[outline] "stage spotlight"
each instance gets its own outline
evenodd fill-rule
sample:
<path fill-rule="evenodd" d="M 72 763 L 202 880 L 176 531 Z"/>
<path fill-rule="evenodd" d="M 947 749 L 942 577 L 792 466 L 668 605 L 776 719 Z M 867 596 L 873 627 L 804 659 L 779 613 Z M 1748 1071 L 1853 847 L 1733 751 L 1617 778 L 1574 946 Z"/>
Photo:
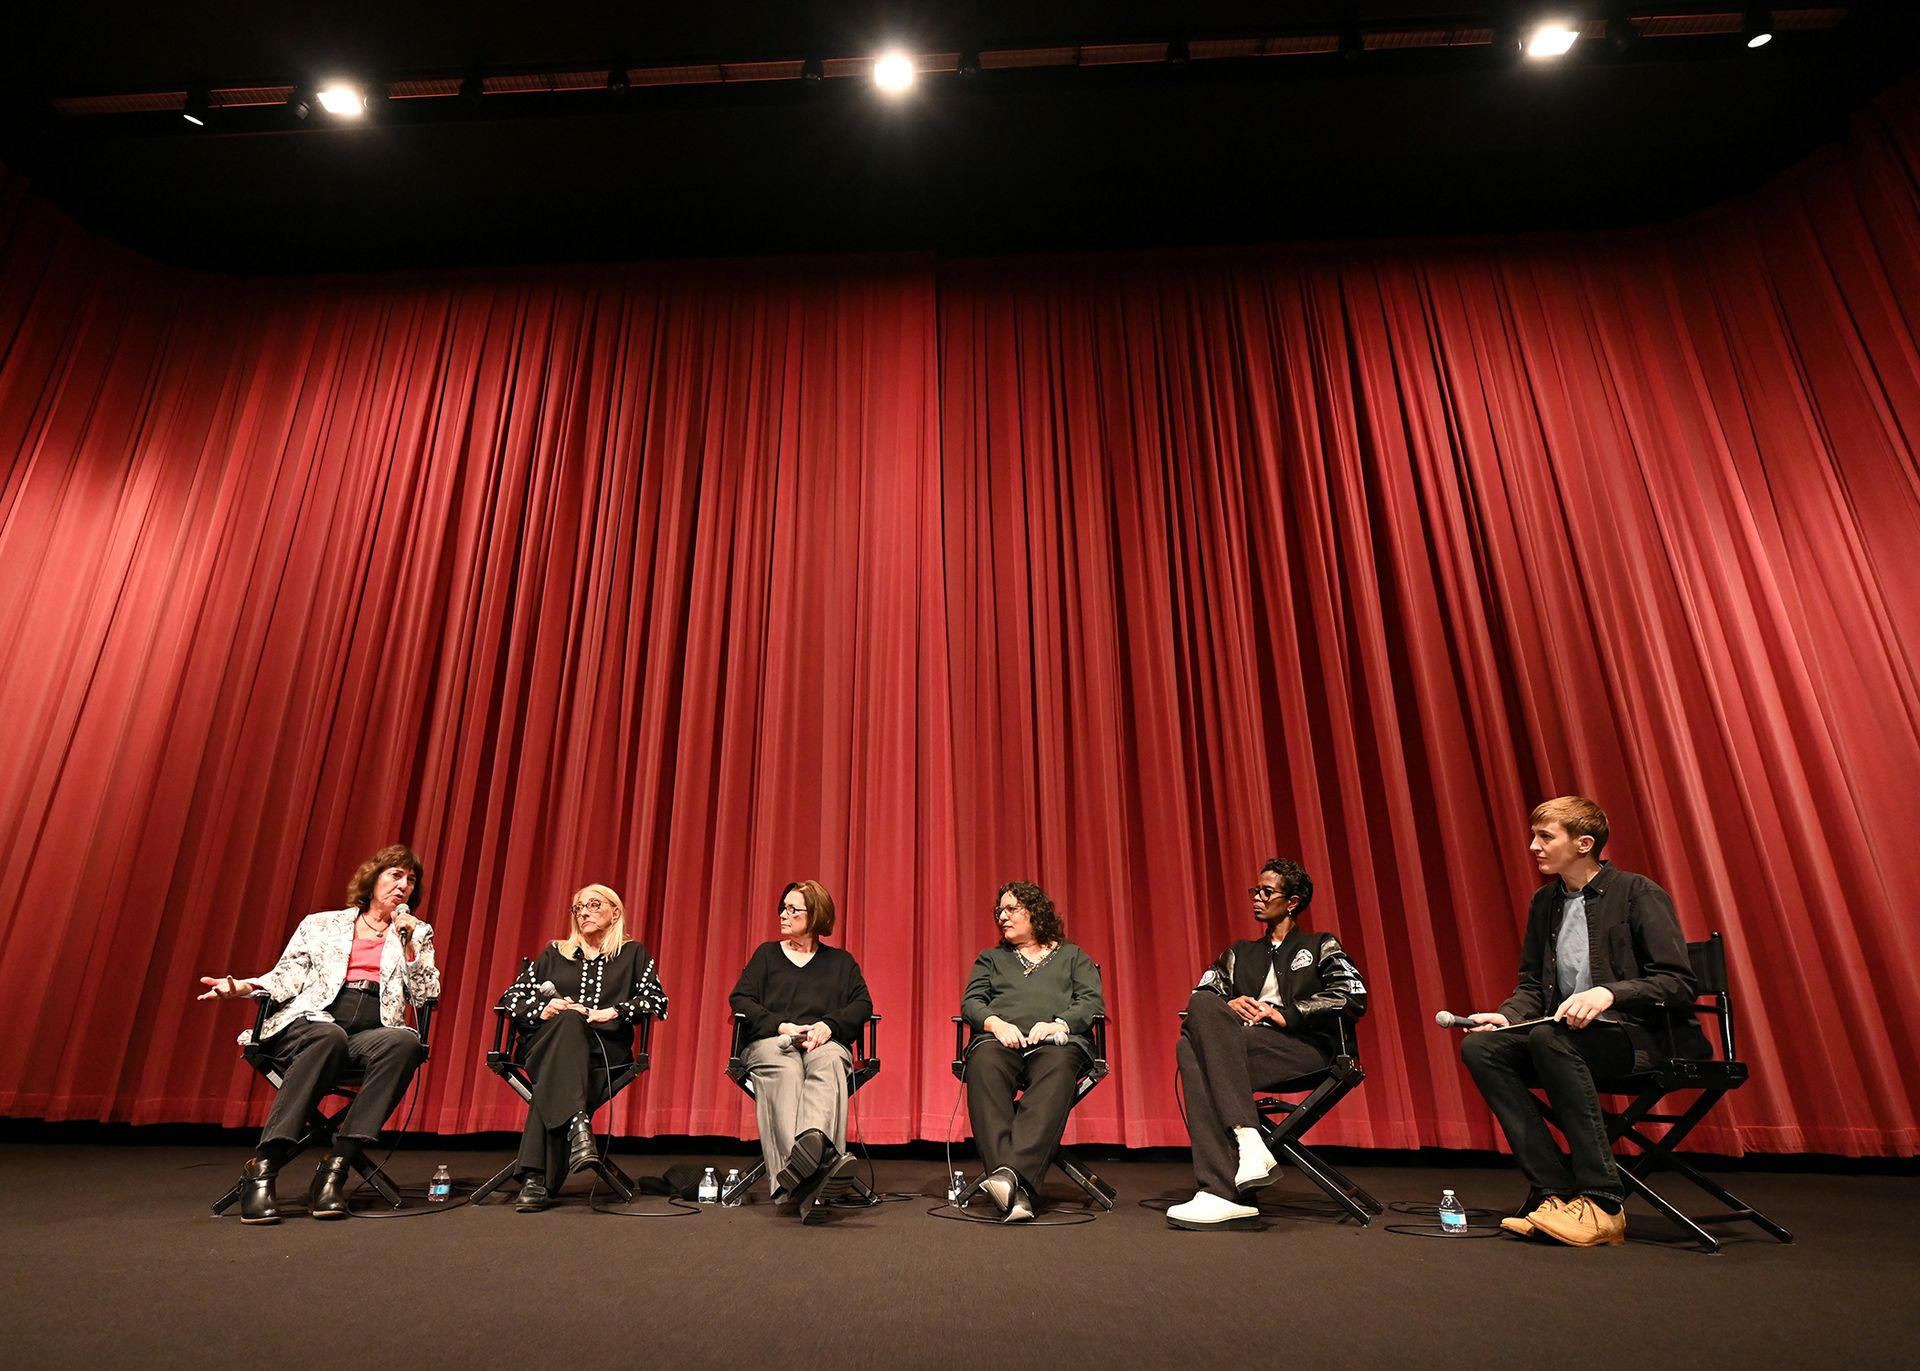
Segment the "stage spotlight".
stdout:
<path fill-rule="evenodd" d="M 1364 55 L 1365 43 L 1362 31 L 1357 23 L 1347 22 L 1340 27 L 1337 43 L 1337 51 L 1341 59 L 1349 62 L 1356 61 Z"/>
<path fill-rule="evenodd" d="M 1768 44 L 1774 36 L 1773 18 L 1769 7 L 1757 5 L 1747 7 L 1741 36 L 1748 49 L 1757 49 Z"/>
<path fill-rule="evenodd" d="M 195 127 L 205 127 L 209 108 L 209 98 L 207 92 L 203 89 L 187 92 L 182 112 L 184 120 Z"/>
<path fill-rule="evenodd" d="M 977 51 L 971 50 L 964 50 L 959 54 L 956 66 L 956 73 L 963 78 L 970 78 L 980 75 L 980 61 Z"/>
<path fill-rule="evenodd" d="M 1562 56 L 1570 50 L 1579 37 L 1578 31 L 1568 21 L 1556 19 L 1542 22 L 1531 30 L 1526 41 L 1526 55 L 1532 58 L 1549 58 Z"/>
<path fill-rule="evenodd" d="M 1190 59 L 1190 50 L 1187 40 L 1183 37 L 1175 37 L 1168 41 L 1166 61 L 1169 65 L 1176 66 L 1185 65 Z"/>
<path fill-rule="evenodd" d="M 366 111 L 366 99 L 359 87 L 343 82 L 333 81 L 321 86 L 315 96 L 315 101 L 323 111 L 339 117 L 358 117 Z"/>
<path fill-rule="evenodd" d="M 825 78 L 823 59 L 817 55 L 804 57 L 802 67 L 802 81 L 816 83 L 823 82 Z"/>
<path fill-rule="evenodd" d="M 630 80 L 626 68 L 613 68 L 608 73 L 606 81 L 607 90 L 616 95 L 627 93 L 630 87 Z"/>
<path fill-rule="evenodd" d="M 890 94 L 900 94 L 912 86 L 915 79 L 915 69 L 911 58 L 902 52 L 892 51 L 875 59 L 873 70 L 874 80 L 879 89 Z"/>

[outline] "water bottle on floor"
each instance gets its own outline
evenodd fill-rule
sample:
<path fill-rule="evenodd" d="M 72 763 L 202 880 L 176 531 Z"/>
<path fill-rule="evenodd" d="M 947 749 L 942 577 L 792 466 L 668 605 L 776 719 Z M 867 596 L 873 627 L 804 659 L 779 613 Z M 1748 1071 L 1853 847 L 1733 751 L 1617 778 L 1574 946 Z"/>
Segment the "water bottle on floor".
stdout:
<path fill-rule="evenodd" d="M 1467 1230 L 1466 1213 L 1452 1189 L 1445 1189 L 1438 1211 L 1443 1234 L 1450 1236 L 1464 1235 Z"/>
<path fill-rule="evenodd" d="M 719 1196 L 718 1184 L 714 1168 L 707 1166 L 697 1188 L 697 1202 L 703 1204 L 717 1203 Z"/>
<path fill-rule="evenodd" d="M 739 1184 L 740 1176 L 737 1168 L 730 1168 L 720 1192 L 723 1198 L 723 1204 L 728 1207 L 738 1207 L 742 1202 Z"/>
<path fill-rule="evenodd" d="M 430 1180 L 427 1199 L 431 1203 L 445 1203 L 450 1199 L 452 1184 L 452 1180 L 448 1166 L 443 1164 L 438 1166 Z"/>

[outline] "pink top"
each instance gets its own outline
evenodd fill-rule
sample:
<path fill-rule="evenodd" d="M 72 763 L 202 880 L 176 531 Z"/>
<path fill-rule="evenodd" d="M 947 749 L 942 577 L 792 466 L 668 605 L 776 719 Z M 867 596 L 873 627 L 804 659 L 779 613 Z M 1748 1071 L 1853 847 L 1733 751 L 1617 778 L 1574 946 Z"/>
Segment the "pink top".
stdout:
<path fill-rule="evenodd" d="M 380 980 L 380 967 L 385 938 L 377 936 L 370 938 L 355 938 L 345 977 L 346 981 Z"/>

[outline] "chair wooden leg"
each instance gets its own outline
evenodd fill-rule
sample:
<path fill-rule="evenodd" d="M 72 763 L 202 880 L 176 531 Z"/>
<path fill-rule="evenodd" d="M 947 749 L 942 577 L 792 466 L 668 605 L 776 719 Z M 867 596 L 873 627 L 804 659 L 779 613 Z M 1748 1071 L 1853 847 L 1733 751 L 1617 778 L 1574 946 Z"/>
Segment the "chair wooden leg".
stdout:
<path fill-rule="evenodd" d="M 477 1205 L 486 1199 L 496 1190 L 512 1178 L 518 1168 L 518 1162 L 516 1158 L 476 1189 L 470 1197 L 469 1203 Z"/>
<path fill-rule="evenodd" d="M 1054 1162 L 1070 1180 L 1105 1210 L 1111 1211 L 1115 1206 L 1117 1192 L 1074 1154 L 1063 1148 L 1056 1152 Z"/>
<path fill-rule="evenodd" d="M 1281 1151 L 1298 1169 L 1345 1209 L 1362 1227 L 1369 1226 L 1374 1212 L 1363 1206 L 1345 1187 L 1350 1186 L 1370 1203 L 1377 1204 L 1371 1197 L 1319 1160 L 1316 1155 L 1297 1143 L 1288 1140 L 1281 1143 Z"/>

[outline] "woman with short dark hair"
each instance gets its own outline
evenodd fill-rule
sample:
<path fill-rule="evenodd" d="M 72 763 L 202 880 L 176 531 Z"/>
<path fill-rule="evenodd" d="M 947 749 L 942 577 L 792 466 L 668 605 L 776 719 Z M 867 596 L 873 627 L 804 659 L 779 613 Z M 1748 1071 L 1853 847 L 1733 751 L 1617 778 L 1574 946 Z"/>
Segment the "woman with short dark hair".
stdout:
<path fill-rule="evenodd" d="M 784 889 L 778 914 L 781 937 L 756 947 L 731 996 L 731 1008 L 746 1019 L 743 1058 L 752 1077 L 759 1137 L 774 1199 L 795 1202 L 804 1221 L 813 1221 L 853 1166 L 846 1152 L 847 1108 L 853 1062 L 851 1050 L 872 1012 L 871 998 L 859 965 L 849 953 L 820 941 L 836 926 L 832 897 L 817 880 L 792 882 Z"/>
<path fill-rule="evenodd" d="M 1092 1059 L 1091 1024 L 1105 1010 L 1098 968 L 1082 949 L 1065 940 L 1062 920 L 1044 890 L 1030 882 L 1012 881 L 999 888 L 994 915 L 1002 940 L 976 957 L 960 1010 L 975 1032 L 965 1050 L 967 1098 L 975 1141 L 986 1173 L 980 1188 L 1011 1223 L 1032 1219 L 1040 1187 L 1063 1132 L 1080 1073 Z"/>
<path fill-rule="evenodd" d="M 300 923 L 273 970 L 254 978 L 202 977 L 201 1001 L 265 995 L 271 1002 L 259 1048 L 283 1074 L 254 1156 L 243 1167 L 240 1200 L 243 1223 L 270 1224 L 280 1219 L 274 1179 L 294 1150 L 312 1108 L 342 1074 L 358 1069 L 364 1076 L 312 1181 L 308 1212 L 320 1219 L 345 1218 L 353 1164 L 398 1102 L 426 1053 L 418 1034 L 406 1021 L 406 1005 L 439 998 L 433 929 L 412 914 L 423 898 L 424 868 L 413 849 L 396 843 L 382 849 L 360 866 L 348 884 L 346 909 L 312 914 Z"/>

